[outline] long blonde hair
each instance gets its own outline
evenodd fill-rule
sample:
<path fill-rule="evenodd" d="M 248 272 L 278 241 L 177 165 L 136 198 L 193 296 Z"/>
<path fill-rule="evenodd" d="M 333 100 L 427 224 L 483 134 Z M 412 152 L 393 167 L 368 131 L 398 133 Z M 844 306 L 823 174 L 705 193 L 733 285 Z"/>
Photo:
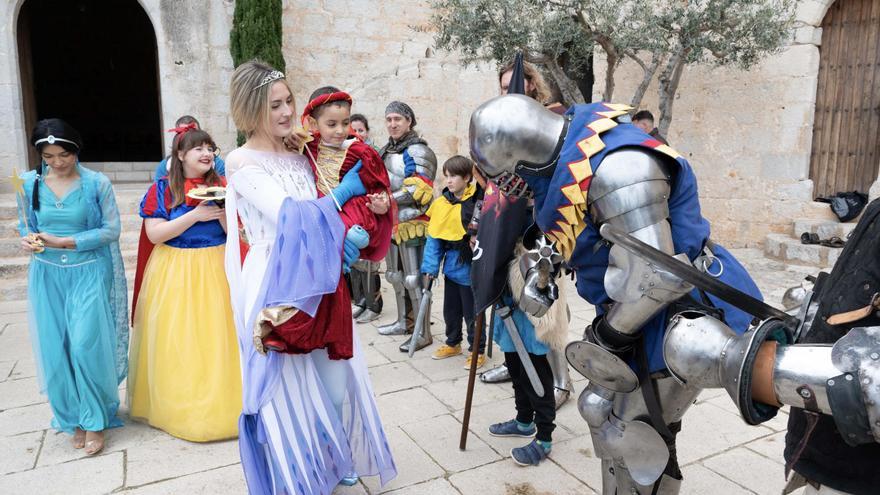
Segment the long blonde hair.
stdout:
<path fill-rule="evenodd" d="M 532 98 L 543 104 L 549 103 L 552 97 L 552 93 L 542 74 L 534 64 L 523 61 L 524 71 L 524 78 L 535 87 L 527 96 Z M 501 66 L 498 73 L 499 85 L 502 77 L 505 73 L 513 70 L 514 66 L 514 61 L 512 60 Z"/>
<path fill-rule="evenodd" d="M 233 71 L 230 87 L 230 108 L 232 117 L 237 129 L 243 133 L 248 138 L 269 125 L 270 109 L 268 103 L 270 89 L 274 82 L 282 82 L 290 92 L 293 98 L 293 92 L 285 77 L 268 84 L 260 85 L 264 78 L 274 71 L 273 67 L 259 60 L 252 60 L 242 64 Z"/>

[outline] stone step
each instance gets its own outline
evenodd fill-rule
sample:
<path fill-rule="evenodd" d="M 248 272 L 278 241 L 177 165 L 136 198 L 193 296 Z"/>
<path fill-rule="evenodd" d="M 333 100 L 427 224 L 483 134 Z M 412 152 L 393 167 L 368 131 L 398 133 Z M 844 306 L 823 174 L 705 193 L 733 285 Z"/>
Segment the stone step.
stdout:
<path fill-rule="evenodd" d="M 856 220 L 844 223 L 834 220 L 796 219 L 793 223 L 793 237 L 799 240 L 802 233 L 807 232 L 816 233 L 822 239 L 827 239 L 836 236 L 846 241 L 848 235 L 853 231 L 857 223 Z"/>
<path fill-rule="evenodd" d="M 764 254 L 769 257 L 792 264 L 825 268 L 833 267 L 843 248 L 834 248 L 818 245 L 807 245 L 801 244 L 800 240 L 784 234 L 768 234 L 765 239 Z"/>
<path fill-rule="evenodd" d="M 839 220 L 830 208 L 830 204 L 815 201 L 811 201 L 803 205 L 803 218 L 831 221 L 839 223 Z"/>
<path fill-rule="evenodd" d="M 12 257 L 0 258 L 0 280 L 3 280 L 4 289 L 12 281 L 26 281 L 28 267 L 31 261 L 29 256 Z M 137 251 L 136 246 L 134 248 L 123 250 L 122 255 L 125 267 L 133 269 L 136 265 Z"/>

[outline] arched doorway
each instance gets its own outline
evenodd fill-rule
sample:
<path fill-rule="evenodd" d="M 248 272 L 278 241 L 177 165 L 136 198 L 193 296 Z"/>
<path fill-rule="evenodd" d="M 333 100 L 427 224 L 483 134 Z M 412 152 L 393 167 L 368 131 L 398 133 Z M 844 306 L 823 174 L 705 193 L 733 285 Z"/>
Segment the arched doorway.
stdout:
<path fill-rule="evenodd" d="M 156 162 L 163 157 L 156 39 L 151 22 L 137 0 L 26 0 L 21 8 L 17 24 L 17 31 L 25 123 L 28 133 L 38 119 L 53 117 L 64 118 L 82 133 L 85 144 L 81 157 L 83 162 Z M 37 158 L 31 155 L 31 167 L 37 163 Z"/>
<path fill-rule="evenodd" d="M 880 158 L 880 21 L 880 0 L 837 0 L 828 10 L 822 22 L 822 37 L 810 169 L 810 177 L 814 182 L 814 196 L 828 196 L 840 191 L 858 190 L 866 193 L 877 175 Z"/>

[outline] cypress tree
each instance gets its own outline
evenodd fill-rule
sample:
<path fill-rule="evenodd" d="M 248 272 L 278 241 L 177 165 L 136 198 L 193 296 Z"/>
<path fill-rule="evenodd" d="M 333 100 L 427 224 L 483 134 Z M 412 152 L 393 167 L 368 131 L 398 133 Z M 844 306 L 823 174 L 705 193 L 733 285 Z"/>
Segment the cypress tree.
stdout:
<path fill-rule="evenodd" d="M 282 0 L 236 0 L 232 29 L 230 33 L 230 50 L 235 68 L 242 63 L 257 58 L 283 72 L 286 68 L 282 51 Z"/>

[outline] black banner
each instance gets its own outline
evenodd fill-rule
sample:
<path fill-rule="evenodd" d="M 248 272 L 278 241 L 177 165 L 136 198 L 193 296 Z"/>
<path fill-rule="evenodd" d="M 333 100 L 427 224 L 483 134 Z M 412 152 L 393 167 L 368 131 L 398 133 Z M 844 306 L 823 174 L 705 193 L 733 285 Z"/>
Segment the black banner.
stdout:
<path fill-rule="evenodd" d="M 474 247 L 471 271 L 472 288 L 475 300 L 474 306 L 476 314 L 480 314 L 493 304 L 502 294 L 507 283 L 508 266 L 513 257 L 514 250 L 518 239 L 530 221 L 528 199 L 520 197 L 509 197 L 503 194 L 493 182 L 488 182 L 480 214 L 476 243 Z"/>

